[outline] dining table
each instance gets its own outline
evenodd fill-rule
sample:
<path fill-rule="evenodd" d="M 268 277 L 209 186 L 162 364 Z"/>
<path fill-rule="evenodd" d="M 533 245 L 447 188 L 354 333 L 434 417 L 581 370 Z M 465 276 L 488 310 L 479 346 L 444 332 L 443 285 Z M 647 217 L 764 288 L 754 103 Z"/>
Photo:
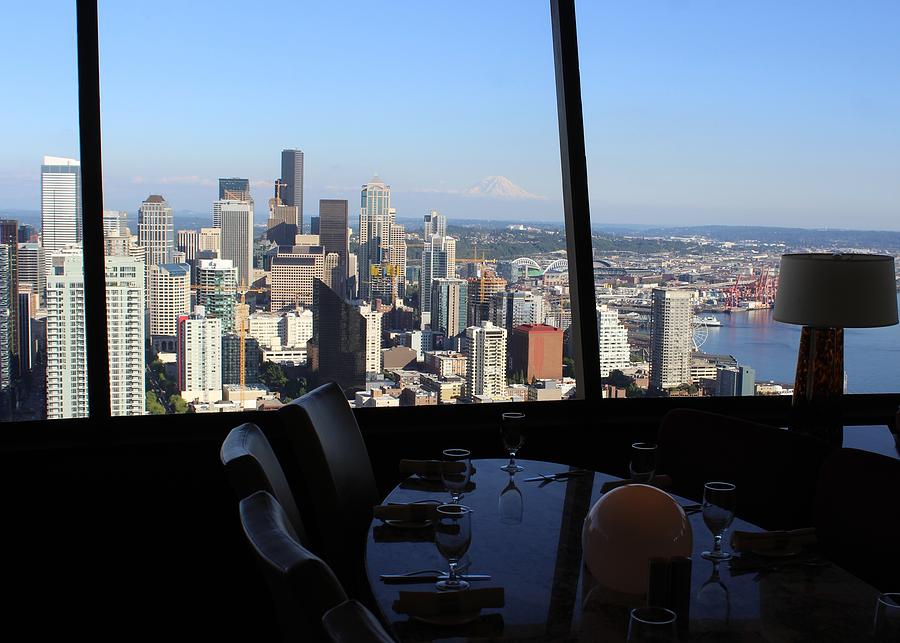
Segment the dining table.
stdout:
<path fill-rule="evenodd" d="M 524 480 L 568 472 L 575 468 L 556 463 L 518 459 L 524 470 L 514 474 L 501 470 L 505 459 L 472 459 L 473 474 L 460 502 L 471 509 L 471 545 L 459 565 L 464 574 L 481 574 L 490 578 L 470 582 L 472 588 L 503 588 L 503 605 L 484 609 L 466 622 L 438 624 L 394 611 L 400 592 L 436 592 L 434 579 L 382 580 L 382 576 L 448 568 L 435 544 L 433 527 L 427 524 L 397 525 L 375 519 L 370 526 L 366 547 L 366 573 L 378 610 L 399 641 L 493 640 L 526 641 L 626 641 L 629 606 L 610 601 L 591 576 L 582 558 L 582 527 L 590 509 L 604 493 L 604 486 L 622 479 L 592 470 L 557 480 Z M 877 590 L 833 563 L 811 554 L 753 558 L 737 553 L 732 560 L 714 564 L 700 555 L 712 546 L 713 539 L 694 500 L 673 496 L 687 511 L 693 533 L 688 621 L 680 640 L 744 642 L 871 641 Z M 383 503 L 450 502 L 441 482 L 412 475 L 389 492 Z M 740 519 L 739 489 L 736 516 L 729 530 L 762 531 L 759 527 Z"/>

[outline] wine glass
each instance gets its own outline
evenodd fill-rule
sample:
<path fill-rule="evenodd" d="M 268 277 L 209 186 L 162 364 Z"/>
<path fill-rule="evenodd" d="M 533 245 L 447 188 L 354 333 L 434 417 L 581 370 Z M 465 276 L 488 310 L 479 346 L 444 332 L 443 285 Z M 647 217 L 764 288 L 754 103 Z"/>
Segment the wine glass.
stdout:
<path fill-rule="evenodd" d="M 500 493 L 498 504 L 498 510 L 501 523 L 513 525 L 521 524 L 523 519 L 523 500 L 522 493 L 515 484 L 514 480 L 515 474 L 510 472 L 509 481 L 505 488 Z"/>
<path fill-rule="evenodd" d="M 876 605 L 875 619 L 874 623 L 875 637 L 875 641 L 888 641 L 895 642 L 900 640 L 900 593 L 882 593 L 878 598 Z"/>
<path fill-rule="evenodd" d="M 522 471 L 525 468 L 515 462 L 516 455 L 523 445 L 525 440 L 524 427 L 524 422 L 525 414 L 517 412 L 508 412 L 501 415 L 501 434 L 504 446 L 509 454 L 509 463 L 500 468 L 501 470 L 511 473 Z"/>
<path fill-rule="evenodd" d="M 731 553 L 723 551 L 722 544 L 724 533 L 733 521 L 736 501 L 735 484 L 724 482 L 709 482 L 704 485 L 702 508 L 703 520 L 714 536 L 714 547 L 712 551 L 703 551 L 701 556 L 709 560 L 721 561 L 733 558 Z"/>
<path fill-rule="evenodd" d="M 632 481 L 640 483 L 649 484 L 652 480 L 654 476 L 657 464 L 657 443 L 638 442 L 631 445 L 631 459 L 629 465 L 629 470 Z"/>
<path fill-rule="evenodd" d="M 704 632 L 727 631 L 730 625 L 730 592 L 720 577 L 718 568 L 719 562 L 714 560 L 712 564 L 712 572 L 710 576 L 702 585 L 698 591 L 692 609 L 697 611 L 698 629 Z"/>
<path fill-rule="evenodd" d="M 677 636 L 676 627 L 676 614 L 671 610 L 659 607 L 644 607 L 632 609 L 630 615 L 627 641 L 636 643 L 665 642 L 674 642 Z"/>
<path fill-rule="evenodd" d="M 470 451 L 463 449 L 447 449 L 442 452 L 443 460 L 441 468 L 441 477 L 445 488 L 450 494 L 452 503 L 459 503 L 471 474 Z"/>
<path fill-rule="evenodd" d="M 439 552 L 447 560 L 449 567 L 448 578 L 436 582 L 436 588 L 441 591 L 466 589 L 470 585 L 467 581 L 460 579 L 457 573 L 457 566 L 460 559 L 466 554 L 471 542 L 471 509 L 460 504 L 446 504 L 436 507 L 437 517 L 434 527 L 435 531 L 435 542 Z"/>

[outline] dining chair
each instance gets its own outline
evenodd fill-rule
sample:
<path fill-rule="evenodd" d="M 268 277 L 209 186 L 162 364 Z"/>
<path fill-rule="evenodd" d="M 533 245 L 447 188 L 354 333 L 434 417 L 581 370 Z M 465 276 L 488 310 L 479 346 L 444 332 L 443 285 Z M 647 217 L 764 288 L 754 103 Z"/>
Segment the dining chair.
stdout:
<path fill-rule="evenodd" d="M 657 472 L 672 476 L 672 492 L 698 501 L 702 499 L 704 484 L 710 481 L 725 481 L 734 483 L 737 488 L 737 515 L 768 529 L 790 529 L 810 526 L 819 471 L 830 450 L 829 445 L 813 437 L 735 417 L 683 408 L 672 410 L 663 417 L 659 431 Z"/>
<path fill-rule="evenodd" d="M 364 550 L 373 508 L 380 501 L 370 459 L 361 433 L 347 399 L 339 386 L 332 382 L 315 389 L 279 409 L 278 413 L 293 449 L 303 484 L 302 497 L 298 496 L 301 506 L 311 508 L 312 517 L 305 515 L 311 547 L 326 560 L 350 592 L 369 603 L 364 568 Z"/>
<path fill-rule="evenodd" d="M 220 451 L 220 457 L 230 483 L 239 501 L 258 491 L 266 491 L 273 495 L 286 515 L 294 531 L 303 543 L 307 543 L 306 534 L 299 510 L 283 469 L 263 431 L 256 424 L 244 423 L 231 430 L 224 441 Z"/>
<path fill-rule="evenodd" d="M 883 591 L 900 591 L 900 559 L 897 540 L 900 533 L 900 504 L 897 500 L 897 494 L 900 489 L 900 460 L 881 454 L 849 448 L 835 450 L 822 466 L 816 498 L 814 524 L 823 556 Z"/>
<path fill-rule="evenodd" d="M 389 635 L 371 612 L 362 604 L 355 600 L 351 599 L 327 611 L 322 618 L 323 626 L 332 643 L 394 643 L 394 639 Z"/>
<path fill-rule="evenodd" d="M 282 636 L 284 641 L 328 641 L 322 622 L 323 615 L 332 608 L 346 601 L 347 596 L 340 582 L 327 564 L 301 544 L 282 508 L 274 497 L 266 491 L 258 491 L 240 501 L 239 512 L 244 532 L 272 594 Z"/>

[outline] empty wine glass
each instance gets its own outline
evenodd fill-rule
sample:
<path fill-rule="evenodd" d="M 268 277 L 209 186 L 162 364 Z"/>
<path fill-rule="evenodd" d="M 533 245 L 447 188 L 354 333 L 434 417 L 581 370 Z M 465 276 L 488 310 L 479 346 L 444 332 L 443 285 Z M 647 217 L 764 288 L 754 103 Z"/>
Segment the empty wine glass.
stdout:
<path fill-rule="evenodd" d="M 631 445 L 631 458 L 629 464 L 629 470 L 632 481 L 640 483 L 649 484 L 652 480 L 654 476 L 657 464 L 657 443 L 638 442 Z"/>
<path fill-rule="evenodd" d="M 525 469 L 516 463 L 516 455 L 523 445 L 525 440 L 524 425 L 525 414 L 516 412 L 508 412 L 501 415 L 501 436 L 505 447 L 509 455 L 509 463 L 500 468 L 509 473 L 515 473 Z"/>
<path fill-rule="evenodd" d="M 636 643 L 665 642 L 674 642 L 677 636 L 676 625 L 676 614 L 671 610 L 659 607 L 644 607 L 632 609 L 630 615 L 627 641 Z"/>
<path fill-rule="evenodd" d="M 442 452 L 443 460 L 441 468 L 441 476 L 445 489 L 451 494 L 451 502 L 458 503 L 462 497 L 465 488 L 469 481 L 471 473 L 470 451 L 463 449 L 447 449 Z"/>
<path fill-rule="evenodd" d="M 900 640 L 900 593 L 886 593 L 879 595 L 877 600 L 874 625 L 875 635 L 875 641 L 894 642 Z"/>
<path fill-rule="evenodd" d="M 701 555 L 706 559 L 719 561 L 731 559 L 732 554 L 722 550 L 722 543 L 725 532 L 733 520 L 736 502 L 735 484 L 724 482 L 709 482 L 704 485 L 702 508 L 703 520 L 714 536 L 714 546 L 712 551 L 704 551 Z"/>
<path fill-rule="evenodd" d="M 501 523 L 514 525 L 522 523 L 523 517 L 523 500 L 522 493 L 515 484 L 514 480 L 515 474 L 511 473 L 509 477 L 509 481 L 505 488 L 501 491 L 498 502 L 498 510 Z"/>
<path fill-rule="evenodd" d="M 703 632 L 712 632 L 727 631 L 730 625 L 730 593 L 727 586 L 721 580 L 718 569 L 719 561 L 712 560 L 712 572 L 710 576 L 702 585 L 698 591 L 691 610 L 697 612 L 691 616 L 697 621 L 697 630 Z"/>
<path fill-rule="evenodd" d="M 459 561 L 466 553 L 471 543 L 471 509 L 460 504 L 447 504 L 436 507 L 437 517 L 434 525 L 436 546 L 441 555 L 447 560 L 449 567 L 448 578 L 436 582 L 436 588 L 441 591 L 467 589 L 470 583 L 458 577 L 457 568 Z"/>

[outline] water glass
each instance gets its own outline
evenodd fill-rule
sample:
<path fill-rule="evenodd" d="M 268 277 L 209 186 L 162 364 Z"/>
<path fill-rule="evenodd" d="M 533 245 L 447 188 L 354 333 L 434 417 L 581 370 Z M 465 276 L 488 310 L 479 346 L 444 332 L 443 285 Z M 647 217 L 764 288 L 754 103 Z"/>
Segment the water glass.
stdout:
<path fill-rule="evenodd" d="M 509 463 L 500 468 L 510 474 L 521 471 L 525 468 L 516 463 L 516 455 L 523 445 L 525 440 L 524 424 L 525 414 L 516 412 L 508 412 L 501 415 L 501 435 L 505 449 L 507 450 L 509 457 Z"/>
<path fill-rule="evenodd" d="M 704 485 L 704 492 L 702 506 L 702 513 L 704 521 L 714 537 L 714 547 L 712 551 L 703 551 L 701 556 L 709 560 L 719 561 L 732 559 L 732 553 L 723 551 L 722 546 L 724 534 L 733 521 L 736 502 L 736 489 L 734 484 L 725 482 L 709 482 Z"/>
<path fill-rule="evenodd" d="M 900 593 L 884 593 L 879 596 L 876 603 L 876 607 L 874 624 L 875 640 L 895 643 L 900 640 Z"/>
<path fill-rule="evenodd" d="M 436 546 L 441 555 L 447 560 L 449 567 L 449 573 L 447 579 L 436 582 L 436 588 L 442 591 L 467 589 L 470 583 L 458 577 L 457 568 L 459 561 L 466 553 L 471 543 L 471 509 L 459 504 L 446 504 L 436 507 L 437 517 L 434 525 Z"/>
<path fill-rule="evenodd" d="M 631 478 L 634 482 L 648 484 L 651 482 L 654 476 L 657 464 L 657 443 L 638 442 L 631 445 L 631 459 L 629 465 L 629 470 Z"/>
<path fill-rule="evenodd" d="M 471 473 L 471 452 L 464 449 L 447 449 L 442 452 L 443 460 L 441 470 L 441 476 L 445 489 L 451 494 L 451 502 L 455 503 L 459 502 L 469 481 Z"/>
<path fill-rule="evenodd" d="M 521 524 L 523 520 L 523 514 L 524 506 L 522 493 L 515 484 L 514 479 L 515 475 L 511 473 L 509 477 L 509 481 L 505 488 L 501 491 L 498 502 L 498 511 L 501 523 L 513 525 Z"/>
<path fill-rule="evenodd" d="M 677 637 L 676 622 L 676 614 L 671 610 L 659 607 L 644 607 L 631 610 L 627 641 L 637 643 L 665 642 L 670 643 L 676 641 Z"/>

